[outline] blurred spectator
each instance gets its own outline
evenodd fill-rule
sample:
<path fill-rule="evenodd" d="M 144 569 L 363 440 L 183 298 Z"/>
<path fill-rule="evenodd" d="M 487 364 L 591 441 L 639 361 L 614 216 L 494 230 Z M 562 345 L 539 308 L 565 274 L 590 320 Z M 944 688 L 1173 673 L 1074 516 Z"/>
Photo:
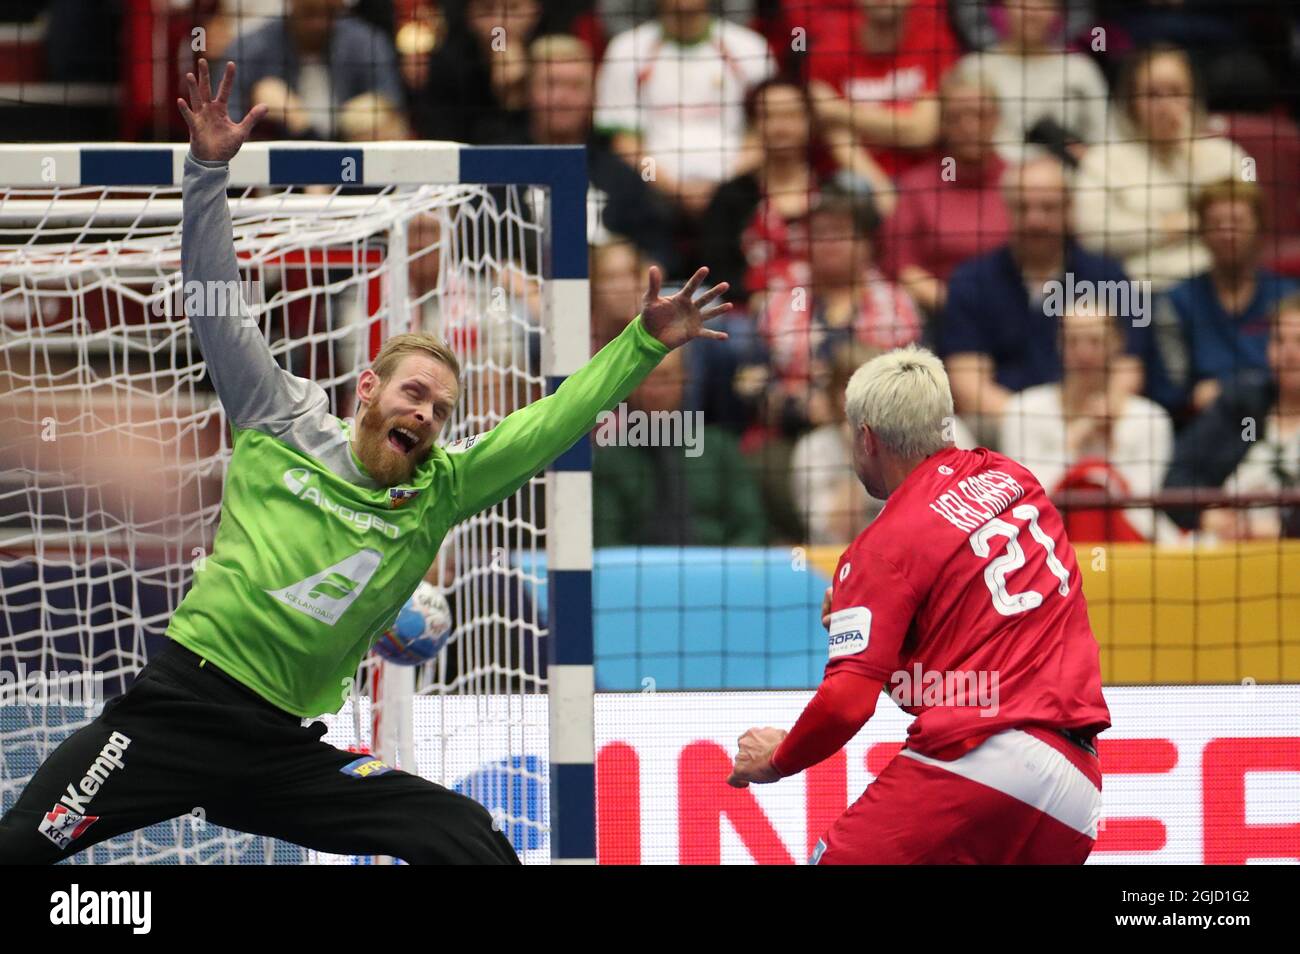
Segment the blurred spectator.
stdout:
<path fill-rule="evenodd" d="M 540 0 L 541 9 L 534 31 L 536 36 L 563 34 L 575 36 L 586 45 L 594 61 L 598 62 L 603 53 L 606 41 L 606 31 L 598 13 L 596 0 Z M 439 8 L 448 21 L 465 21 L 470 0 L 416 0 L 417 3 L 432 3 Z"/>
<path fill-rule="evenodd" d="M 941 129 L 939 157 L 927 160 L 904 173 L 897 182 L 897 210 L 884 226 L 884 249 L 889 269 L 930 314 L 940 313 L 946 299 L 946 283 L 957 264 L 1005 243 L 1008 230 L 1008 216 L 1000 182 L 1006 168 L 994 146 L 994 133 L 999 121 L 998 100 L 990 86 L 955 69 L 946 75 L 940 85 Z"/>
<path fill-rule="evenodd" d="M 1228 140 L 1205 133 L 1190 60 L 1183 50 L 1161 47 L 1135 55 L 1124 71 L 1117 92 L 1120 138 L 1090 148 L 1082 159 L 1075 188 L 1075 208 L 1080 241 L 1088 248 L 1122 258 L 1128 275 L 1137 280 L 1149 280 L 1157 290 L 1209 268 L 1209 253 L 1197 235 L 1191 200 L 1200 187 L 1223 178 L 1242 178 L 1244 153 Z"/>
<path fill-rule="evenodd" d="M 179 96 L 189 96 L 184 76 L 192 71 L 197 77 L 197 62 L 200 57 L 206 58 L 214 75 L 221 76 L 227 60 L 227 49 L 241 32 L 251 32 L 254 25 L 262 26 L 267 18 L 253 15 L 244 7 L 229 0 L 194 0 L 189 9 L 189 16 L 173 16 L 167 20 L 167 43 L 175 52 L 175 72 L 168 80 L 163 99 L 169 106 Z M 123 98 L 132 102 L 123 109 L 123 139 L 135 140 L 145 137 L 144 125 L 133 125 L 132 111 L 148 110 L 148 100 L 155 95 L 148 86 L 141 87 L 144 77 L 128 73 L 124 75 Z M 188 138 L 188 129 L 178 110 L 168 108 L 166 123 L 170 133 L 166 138 L 172 140 Z M 157 42 L 152 23 L 146 23 L 146 28 L 135 43 L 151 47 Z M 139 122 L 156 124 L 156 119 L 139 114 Z"/>
<path fill-rule="evenodd" d="M 636 247 L 629 239 L 613 236 L 606 243 L 592 247 L 590 257 L 591 325 L 593 354 L 620 334 L 633 317 L 640 312 L 643 279 L 650 262 L 644 260 Z"/>
<path fill-rule="evenodd" d="M 808 252 L 807 213 L 819 181 L 811 157 L 812 125 L 811 106 L 804 88 L 784 78 L 771 78 L 755 86 L 745 98 L 746 123 L 756 139 L 761 158 L 756 169 L 726 181 L 717 189 L 700 224 L 700 259 L 708 264 L 713 279 L 730 283 L 728 298 L 743 306 L 772 283 L 792 284 L 806 281 Z"/>
<path fill-rule="evenodd" d="M 1225 179 L 1208 185 L 1198 193 L 1195 209 L 1201 238 L 1211 255 L 1210 269 L 1175 286 L 1158 302 L 1155 321 L 1164 363 L 1181 395 L 1190 398 L 1191 409 L 1198 412 L 1208 407 L 1222 392 L 1222 383 L 1247 369 L 1267 370 L 1268 318 L 1277 301 L 1296 290 L 1297 284 L 1259 266 L 1264 195 L 1256 183 Z"/>
<path fill-rule="evenodd" d="M 1284 39 L 1295 26 L 1295 4 L 1289 0 L 1252 0 L 1230 3 L 1219 0 L 1100 0 L 1111 35 L 1123 35 L 1138 48 L 1168 43 L 1188 50 L 1194 59 L 1205 90 L 1205 98 L 1211 110 L 1268 109 L 1281 91 L 1272 70 L 1283 76 L 1290 75 L 1284 51 L 1295 44 Z"/>
<path fill-rule="evenodd" d="M 726 341 L 692 341 L 683 348 L 688 371 L 685 407 L 704 412 L 706 421 L 741 436 L 759 421 L 764 402 L 763 390 L 767 381 L 768 356 L 754 317 L 742 311 L 736 311 L 716 319 L 710 326 L 728 334 Z"/>
<path fill-rule="evenodd" d="M 1007 16 L 1003 3 L 986 2 L 982 0 L 946 0 L 953 29 L 965 49 L 986 50 L 996 47 L 1008 31 Z M 1092 0 L 1048 0 L 1060 6 L 1059 15 L 1053 23 L 1050 36 L 1063 50 L 1075 38 L 1091 39 L 1083 35 L 1098 21 Z"/>
<path fill-rule="evenodd" d="M 613 136 L 613 146 L 629 165 L 693 219 L 703 212 L 719 182 L 735 174 L 742 155 L 744 125 L 743 102 L 747 90 L 773 73 L 773 61 L 763 38 L 747 28 L 711 16 L 709 0 L 660 0 L 658 18 L 612 38 L 597 80 L 596 126 Z"/>
<path fill-rule="evenodd" d="M 595 6 L 606 30 L 612 35 L 630 30 L 655 16 L 658 0 L 596 0 Z M 714 5 L 721 17 L 739 24 L 748 24 L 758 15 L 765 4 L 770 4 L 773 0 L 714 0 Z M 852 2 L 852 0 L 839 0 L 839 2 Z"/>
<path fill-rule="evenodd" d="M 710 267 L 713 280 L 730 282 L 729 299 L 746 305 L 752 295 L 778 285 L 786 287 L 807 282 L 808 254 L 807 216 L 820 179 L 813 160 L 812 112 L 806 90 L 794 81 L 778 77 L 763 81 L 751 90 L 745 101 L 746 119 L 761 155 L 757 168 L 729 180 L 718 188 L 701 223 L 700 258 Z M 847 140 L 841 140 L 835 155 L 836 165 L 869 189 L 878 204 L 892 205 L 893 186 L 872 159 Z"/>
<path fill-rule="evenodd" d="M 575 37 L 557 34 L 539 37 L 529 48 L 526 122 L 515 130 L 502 129 L 501 142 L 543 145 L 583 145 L 587 146 L 588 186 L 588 231 L 591 244 L 601 244 L 614 235 L 626 236 L 673 275 L 675 256 L 672 246 L 672 210 L 669 203 L 613 152 L 608 134 L 593 132 L 594 67 L 588 47 Z"/>
<path fill-rule="evenodd" d="M 949 373 L 956 407 L 982 442 L 996 441 L 1000 418 L 1013 392 L 1059 380 L 1062 371 L 1056 310 L 1067 294 L 1098 294 L 1105 288 L 1131 288 L 1119 263 L 1082 250 L 1071 236 L 1068 189 L 1064 169 L 1056 158 L 1042 157 L 1008 170 L 1003 184 L 1011 223 L 1008 245 L 960 265 L 952 274 L 939 342 Z M 1144 372 L 1135 355 L 1146 355 L 1150 340 L 1138 314 L 1116 315 L 1115 320 L 1127 328 L 1127 354 L 1118 358 L 1111 379 L 1126 394 L 1140 391 Z"/>
<path fill-rule="evenodd" d="M 423 92 L 428 84 L 430 60 L 433 52 L 447 35 L 447 20 L 443 9 L 434 7 L 432 0 L 413 0 L 402 11 L 400 22 L 395 25 L 394 43 L 403 84 L 408 92 L 408 100 L 416 97 L 416 91 Z"/>
<path fill-rule="evenodd" d="M 1231 493 L 1267 493 L 1300 489 L 1300 294 L 1293 294 L 1276 304 L 1267 350 L 1271 378 L 1251 371 L 1225 384 L 1222 396 L 1180 434 L 1166 484 L 1168 488 L 1220 487 Z M 1300 536 L 1300 508 L 1292 507 L 1225 508 L 1171 511 L 1171 516 L 1185 527 L 1198 527 L 1223 539 L 1275 538 L 1280 534 L 1290 537 Z"/>
<path fill-rule="evenodd" d="M 198 56 L 206 57 L 213 69 L 227 60 L 226 50 L 241 32 L 252 32 L 266 24 L 267 18 L 248 16 L 242 7 L 236 5 L 233 9 L 230 0 L 199 0 L 193 6 L 194 24 L 192 28 L 185 31 L 178 48 L 179 77 L 195 70 Z"/>
<path fill-rule="evenodd" d="M 527 85 L 527 48 L 538 33 L 542 10 L 539 0 L 468 0 L 462 5 L 447 10 L 446 36 L 430 56 L 425 86 L 411 92 L 411 119 L 419 138 L 470 143 L 501 142 L 509 132 L 526 124 Z"/>
<path fill-rule="evenodd" d="M 810 215 L 811 285 L 777 288 L 768 294 L 758 323 L 769 351 L 778 386 L 768 391 L 782 431 L 798 433 L 808 425 L 812 380 L 826 369 L 833 349 L 845 342 L 855 341 L 884 351 L 919 340 L 921 329 L 920 315 L 907 293 L 884 277 L 874 264 L 873 248 L 877 219 L 869 198 L 829 187 L 821 193 Z"/>
<path fill-rule="evenodd" d="M 241 117 L 254 102 L 270 106 L 268 132 L 278 126 L 278 134 L 296 138 L 405 138 L 410 134 L 402 111 L 403 95 L 391 38 L 369 24 L 343 13 L 343 0 L 289 0 L 286 18 L 269 21 L 237 38 L 226 47 L 224 58 L 237 62 L 238 72 L 229 103 L 230 114 Z M 224 64 L 212 64 L 213 74 L 219 76 Z"/>
<path fill-rule="evenodd" d="M 1025 144 L 1030 130 L 1051 131 L 1051 138 L 1059 143 L 1089 144 L 1104 140 L 1106 132 L 1107 83 L 1098 65 L 1085 53 L 1066 53 L 1058 37 L 1061 18 L 1067 0 L 1003 0 L 1001 6 L 1006 26 L 1005 38 L 987 51 L 968 54 L 958 66 L 988 80 L 1001 102 L 1001 122 L 996 135 L 997 148 L 1008 161 L 1019 162 L 1027 158 Z M 1075 152 L 1081 156 L 1084 149 L 1076 147 Z"/>
<path fill-rule="evenodd" d="M 735 312 L 710 322 L 710 327 L 728 333 L 727 340 L 689 342 L 683 349 L 686 371 L 684 408 L 703 412 L 708 422 L 741 435 L 754 420 L 761 402 L 761 384 L 767 379 L 754 373 L 765 371 L 767 358 L 753 319 L 743 313 Z M 611 235 L 605 244 L 592 247 L 590 261 L 592 349 L 593 354 L 623 330 L 631 318 L 639 312 L 647 268 L 653 263 L 641 254 L 629 239 Z"/>
<path fill-rule="evenodd" d="M 847 420 L 844 406 L 845 388 L 856 369 L 881 352 L 855 342 L 849 342 L 834 350 L 827 371 L 817 384 L 810 406 L 810 418 L 815 427 L 796 441 L 791 455 L 789 471 L 792 495 L 807 531 L 807 542 L 814 545 L 847 543 L 855 538 L 879 509 L 879 503 L 872 500 L 854 474 L 852 464 L 852 432 Z"/>
<path fill-rule="evenodd" d="M 680 348 L 669 353 L 610 418 L 597 423 L 592 460 L 594 536 L 595 546 L 670 545 L 759 545 L 766 541 L 766 523 L 756 481 L 732 434 L 701 422 L 703 416 L 683 409 L 684 359 Z M 669 446 L 645 446 L 650 434 L 663 438 L 671 421 L 676 421 L 678 439 Z"/>
<path fill-rule="evenodd" d="M 1124 337 L 1112 318 L 1092 307 L 1069 308 L 1059 324 L 1064 371 L 1060 381 L 1028 388 L 1009 397 L 1000 425 L 1000 451 L 1027 466 L 1050 495 L 1064 489 L 1100 488 L 1116 495 L 1149 495 L 1161 487 L 1172 452 L 1172 425 L 1164 409 L 1150 400 L 1114 387 L 1112 377 L 1121 360 Z M 1066 514 L 1070 539 L 1164 539 L 1178 535 L 1155 510 L 1143 508 L 1092 513 L 1073 511 Z"/>
<path fill-rule="evenodd" d="M 956 61 L 959 51 L 948 25 L 944 6 L 937 0 L 860 0 L 860 12 L 838 33 L 808 47 L 807 70 L 818 119 L 829 127 L 847 128 L 892 177 L 925 158 L 939 134 L 939 108 L 936 94 L 941 76 Z"/>

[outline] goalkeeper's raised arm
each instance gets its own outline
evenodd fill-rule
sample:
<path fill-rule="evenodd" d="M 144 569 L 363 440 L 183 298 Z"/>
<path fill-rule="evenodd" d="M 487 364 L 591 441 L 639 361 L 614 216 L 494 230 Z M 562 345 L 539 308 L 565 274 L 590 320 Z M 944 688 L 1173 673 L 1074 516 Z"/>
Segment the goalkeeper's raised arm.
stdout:
<path fill-rule="evenodd" d="M 226 109 L 235 73 L 235 63 L 228 63 L 215 97 L 212 93 L 207 60 L 198 60 L 198 75 L 186 74 L 189 102 L 179 98 L 178 106 L 189 128 L 190 146 L 183 183 L 182 272 L 186 312 L 219 397 L 231 421 L 240 426 L 270 418 L 285 419 L 302 410 L 314 395 L 309 383 L 295 378 L 276 366 L 257 322 L 253 320 L 241 293 L 231 217 L 226 197 L 229 164 L 267 109 L 262 105 L 254 106 L 239 124 L 232 121 Z"/>
<path fill-rule="evenodd" d="M 703 323 L 730 310 L 730 303 L 715 303 L 729 288 L 726 282 L 714 286 L 698 298 L 694 297 L 709 271 L 700 267 L 682 289 L 670 297 L 660 297 L 662 279 L 658 269 L 651 266 L 640 313 L 623 332 L 549 396 L 511 414 L 488 433 L 447 447 L 454 480 L 457 519 L 463 519 L 505 498 L 593 428 L 599 413 L 614 407 L 633 390 L 669 351 L 697 337 L 724 340 L 727 334 L 703 327 Z"/>

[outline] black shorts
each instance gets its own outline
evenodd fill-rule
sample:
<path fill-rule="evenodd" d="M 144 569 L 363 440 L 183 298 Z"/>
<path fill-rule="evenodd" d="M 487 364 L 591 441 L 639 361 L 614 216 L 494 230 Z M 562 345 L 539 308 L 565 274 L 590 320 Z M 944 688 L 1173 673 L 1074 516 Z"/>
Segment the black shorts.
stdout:
<path fill-rule="evenodd" d="M 127 692 L 110 700 L 99 717 L 67 738 L 40 767 L 10 811 L 0 818 L 0 863 L 54 863 L 105 839 L 187 814 L 227 828 L 272 837 L 329 853 L 391 856 L 413 863 L 519 864 L 515 852 L 486 809 L 476 801 L 420 777 L 380 765 L 324 743 L 325 723 L 301 724 L 300 718 L 277 708 L 177 643 L 171 643 L 143 669 Z"/>

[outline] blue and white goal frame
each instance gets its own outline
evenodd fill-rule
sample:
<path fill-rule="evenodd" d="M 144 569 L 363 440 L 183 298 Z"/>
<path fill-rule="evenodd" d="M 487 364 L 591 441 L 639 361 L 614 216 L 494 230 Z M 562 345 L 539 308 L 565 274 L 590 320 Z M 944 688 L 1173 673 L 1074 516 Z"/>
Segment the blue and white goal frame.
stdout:
<path fill-rule="evenodd" d="M 549 192 L 543 223 L 543 339 L 541 365 L 549 394 L 590 359 L 586 148 L 529 146 L 475 147 L 446 142 L 396 141 L 372 143 L 248 142 L 230 162 L 231 187 L 280 186 L 512 185 L 541 187 Z M 591 450 L 587 435 L 547 469 L 548 667 L 549 720 L 550 840 L 552 860 L 561 863 L 594 863 L 596 856 L 592 559 Z M 120 143 L 62 144 L 0 144 L 0 187 L 25 188 L 93 186 L 180 187 L 188 145 Z"/>

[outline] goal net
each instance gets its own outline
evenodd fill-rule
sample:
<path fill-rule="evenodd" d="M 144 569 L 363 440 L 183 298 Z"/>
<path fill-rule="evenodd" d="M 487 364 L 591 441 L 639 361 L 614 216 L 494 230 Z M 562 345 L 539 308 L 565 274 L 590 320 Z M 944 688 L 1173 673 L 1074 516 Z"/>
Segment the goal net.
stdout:
<path fill-rule="evenodd" d="M 231 442 L 229 426 L 186 322 L 180 270 L 181 208 L 179 186 L 5 188 L 0 195 L 0 433 L 5 450 L 0 489 L 0 693 L 0 810 L 7 810 L 49 752 L 118 693 L 162 646 L 168 621 L 213 545 Z M 353 416 L 357 378 L 386 336 L 403 331 L 429 331 L 447 340 L 464 365 L 462 397 L 444 439 L 476 435 L 547 391 L 541 362 L 548 297 L 547 191 L 518 184 L 371 185 L 233 187 L 229 193 L 242 293 L 278 364 L 323 386 L 339 418 Z M 505 502 L 451 530 L 427 578 L 443 588 L 453 612 L 453 637 L 436 659 L 413 670 L 367 658 L 348 704 L 331 718 L 327 742 L 376 754 L 481 801 L 492 811 L 526 861 L 549 859 L 546 637 L 533 568 L 545 550 L 544 478 L 538 476 Z M 196 813 L 96 845 L 74 859 L 90 863 L 293 863 L 332 860 L 293 845 L 221 829 Z"/>

